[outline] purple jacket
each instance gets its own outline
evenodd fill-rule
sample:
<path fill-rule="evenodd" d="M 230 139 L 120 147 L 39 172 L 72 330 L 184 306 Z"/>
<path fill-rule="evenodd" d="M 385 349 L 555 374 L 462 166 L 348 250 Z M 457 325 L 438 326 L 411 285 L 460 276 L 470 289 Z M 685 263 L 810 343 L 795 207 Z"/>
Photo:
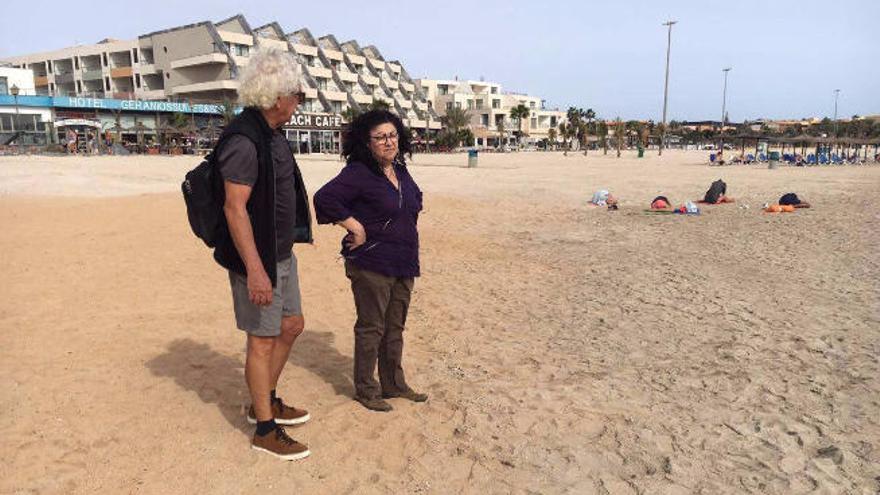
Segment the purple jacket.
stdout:
<path fill-rule="evenodd" d="M 422 208 L 422 193 L 405 167 L 399 164 L 394 165 L 400 188 L 396 189 L 385 176 L 375 174 L 363 163 L 353 161 L 344 167 L 337 176 L 315 193 L 314 202 L 318 224 L 334 223 L 353 216 L 365 227 L 366 242 L 350 252 L 343 244 L 341 254 L 359 268 L 379 273 L 386 276 L 407 278 L 420 276 L 419 255 L 419 243 L 417 226 L 418 216 Z"/>

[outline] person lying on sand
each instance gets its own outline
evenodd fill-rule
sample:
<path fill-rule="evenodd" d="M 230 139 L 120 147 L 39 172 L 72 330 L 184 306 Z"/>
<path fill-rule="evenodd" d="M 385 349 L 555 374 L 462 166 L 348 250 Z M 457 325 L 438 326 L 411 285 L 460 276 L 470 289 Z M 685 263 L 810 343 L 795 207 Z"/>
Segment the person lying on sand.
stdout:
<path fill-rule="evenodd" d="M 605 190 L 600 190 L 595 192 L 590 202 L 592 204 L 596 206 L 606 206 L 610 209 L 616 210 L 618 207 L 618 201 L 616 197 L 612 195 L 609 191 Z"/>
<path fill-rule="evenodd" d="M 705 194 L 702 203 L 707 204 L 713 204 L 732 203 L 736 201 L 733 198 L 726 196 L 726 183 L 720 179 L 713 182 Z"/>
<path fill-rule="evenodd" d="M 809 208 L 812 206 L 807 202 L 802 200 L 794 193 L 785 193 L 780 199 L 778 203 L 780 205 L 790 205 L 796 208 Z"/>
<path fill-rule="evenodd" d="M 671 202 L 664 196 L 657 196 L 652 200 L 650 208 L 653 210 L 666 210 L 671 209 Z"/>

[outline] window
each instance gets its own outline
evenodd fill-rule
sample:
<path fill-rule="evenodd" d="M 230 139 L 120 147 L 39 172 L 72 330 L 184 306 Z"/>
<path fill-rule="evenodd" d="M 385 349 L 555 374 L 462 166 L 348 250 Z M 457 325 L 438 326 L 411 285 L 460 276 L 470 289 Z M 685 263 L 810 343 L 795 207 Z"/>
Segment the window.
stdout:
<path fill-rule="evenodd" d="M 77 93 L 81 93 L 82 91 L 82 85 L 81 81 L 77 80 L 76 83 L 76 89 Z"/>
<path fill-rule="evenodd" d="M 498 88 L 493 86 L 492 88 L 491 86 L 491 94 L 497 94 L 497 92 Z"/>
<path fill-rule="evenodd" d="M 49 61 L 47 61 L 48 70 L 49 71 L 47 72 L 51 74 L 53 71 L 53 65 L 51 60 Z"/>
<path fill-rule="evenodd" d="M 476 108 L 479 109 L 483 108 L 483 100 L 481 99 L 477 99 L 476 102 Z"/>
<path fill-rule="evenodd" d="M 488 127 L 489 123 L 489 114 L 482 114 L 481 117 L 481 125 L 484 126 Z"/>
<path fill-rule="evenodd" d="M 139 88 L 141 88 L 141 78 L 140 74 L 135 74 L 136 87 Z"/>
<path fill-rule="evenodd" d="M 74 65 L 76 70 L 79 70 L 80 68 L 80 61 L 79 57 L 74 57 Z"/>
<path fill-rule="evenodd" d="M 461 102 L 455 102 L 455 104 L 456 108 L 461 109 L 462 107 L 462 106 Z"/>
<path fill-rule="evenodd" d="M 530 128 L 535 129 L 537 128 L 537 118 L 532 118 L 530 122 Z"/>
<path fill-rule="evenodd" d="M 0 95 L 5 95 L 9 94 L 8 79 L 7 77 L 0 77 Z"/>
<path fill-rule="evenodd" d="M 110 91 L 111 87 L 110 85 L 110 81 L 109 77 L 105 77 L 105 89 L 106 91 Z"/>
<path fill-rule="evenodd" d="M 438 94 L 441 95 L 445 95 L 449 93 L 448 86 L 449 85 L 438 85 Z"/>
<path fill-rule="evenodd" d="M 532 109 L 536 108 L 535 107 L 535 103 L 536 102 L 532 101 L 529 103 L 529 107 Z"/>
<path fill-rule="evenodd" d="M 467 107 L 470 111 L 471 110 L 474 108 L 474 101 L 469 99 L 468 101 L 467 99 Z"/>
<path fill-rule="evenodd" d="M 451 102 L 447 102 L 446 105 L 446 109 L 447 111 L 452 109 L 453 107 L 453 103 Z"/>
<path fill-rule="evenodd" d="M 134 64 L 138 64 L 139 62 L 138 49 L 136 48 L 132 49 L 133 61 Z"/>
<path fill-rule="evenodd" d="M 555 116 L 551 116 L 550 119 L 550 127 L 556 127 L 557 125 L 557 119 Z"/>
<path fill-rule="evenodd" d="M 499 109 L 501 100 L 499 99 L 493 99 L 492 102 L 492 108 L 495 109 Z"/>
<path fill-rule="evenodd" d="M 327 79 L 323 78 L 317 78 L 316 80 L 318 89 L 322 90 L 326 90 L 327 88 Z"/>
<path fill-rule="evenodd" d="M 102 62 L 104 67 L 106 67 L 109 65 L 108 62 L 108 57 L 106 52 L 105 52 L 103 53 L 102 54 Z M 166 50 L 167 52 L 167 49 Z"/>

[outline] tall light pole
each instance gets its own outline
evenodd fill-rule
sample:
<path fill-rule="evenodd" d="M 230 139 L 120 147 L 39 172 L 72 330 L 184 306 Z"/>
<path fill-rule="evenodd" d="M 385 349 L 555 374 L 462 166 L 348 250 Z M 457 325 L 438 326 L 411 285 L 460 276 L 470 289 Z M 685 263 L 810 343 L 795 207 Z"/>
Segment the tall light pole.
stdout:
<path fill-rule="evenodd" d="M 665 80 L 664 91 L 663 113 L 662 116 L 662 132 L 659 147 L 659 151 L 658 155 L 662 155 L 663 148 L 665 143 L 666 131 L 666 118 L 667 112 L 668 90 L 669 66 L 671 47 L 671 34 L 672 26 L 678 22 L 671 20 L 661 24 L 668 27 L 668 38 L 666 60 Z"/>
<path fill-rule="evenodd" d="M 835 95 L 834 114 L 834 131 L 835 137 L 837 137 L 838 131 L 838 102 L 839 94 L 841 90 L 836 88 L 834 91 Z"/>
<path fill-rule="evenodd" d="M 728 68 L 721 69 L 724 73 L 724 82 L 723 91 L 722 108 L 720 130 L 719 134 L 721 137 L 720 141 L 722 153 L 723 153 L 723 135 L 726 118 L 726 92 L 727 88 L 728 74 L 731 69 L 729 66 Z"/>

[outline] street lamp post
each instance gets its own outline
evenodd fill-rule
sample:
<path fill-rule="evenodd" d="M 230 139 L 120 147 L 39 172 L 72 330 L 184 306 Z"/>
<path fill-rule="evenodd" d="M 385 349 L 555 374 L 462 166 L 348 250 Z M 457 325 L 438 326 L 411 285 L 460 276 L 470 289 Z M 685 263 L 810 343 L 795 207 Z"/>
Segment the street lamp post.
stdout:
<path fill-rule="evenodd" d="M 666 61 L 663 110 L 662 121 L 662 132 L 659 147 L 659 151 L 658 155 L 662 155 L 663 148 L 665 143 L 666 131 L 666 118 L 667 112 L 668 90 L 669 68 L 671 45 L 671 34 L 672 26 L 678 22 L 670 20 L 662 24 L 668 27 L 668 37 Z"/>
<path fill-rule="evenodd" d="M 835 96 L 834 113 L 834 132 L 836 138 L 838 134 L 838 100 L 841 89 L 834 89 Z"/>
<path fill-rule="evenodd" d="M 10 93 L 14 98 L 15 116 L 15 120 L 13 125 L 14 131 L 19 131 L 18 127 L 20 123 L 18 102 L 17 98 L 20 93 L 20 89 L 17 85 L 13 84 L 13 85 L 10 89 Z"/>
<path fill-rule="evenodd" d="M 722 101 L 722 106 L 720 130 L 720 139 L 721 151 L 723 154 L 723 136 L 724 128 L 726 120 L 726 94 L 727 88 L 728 74 L 731 69 L 730 67 L 722 69 L 724 75 L 723 96 Z"/>

